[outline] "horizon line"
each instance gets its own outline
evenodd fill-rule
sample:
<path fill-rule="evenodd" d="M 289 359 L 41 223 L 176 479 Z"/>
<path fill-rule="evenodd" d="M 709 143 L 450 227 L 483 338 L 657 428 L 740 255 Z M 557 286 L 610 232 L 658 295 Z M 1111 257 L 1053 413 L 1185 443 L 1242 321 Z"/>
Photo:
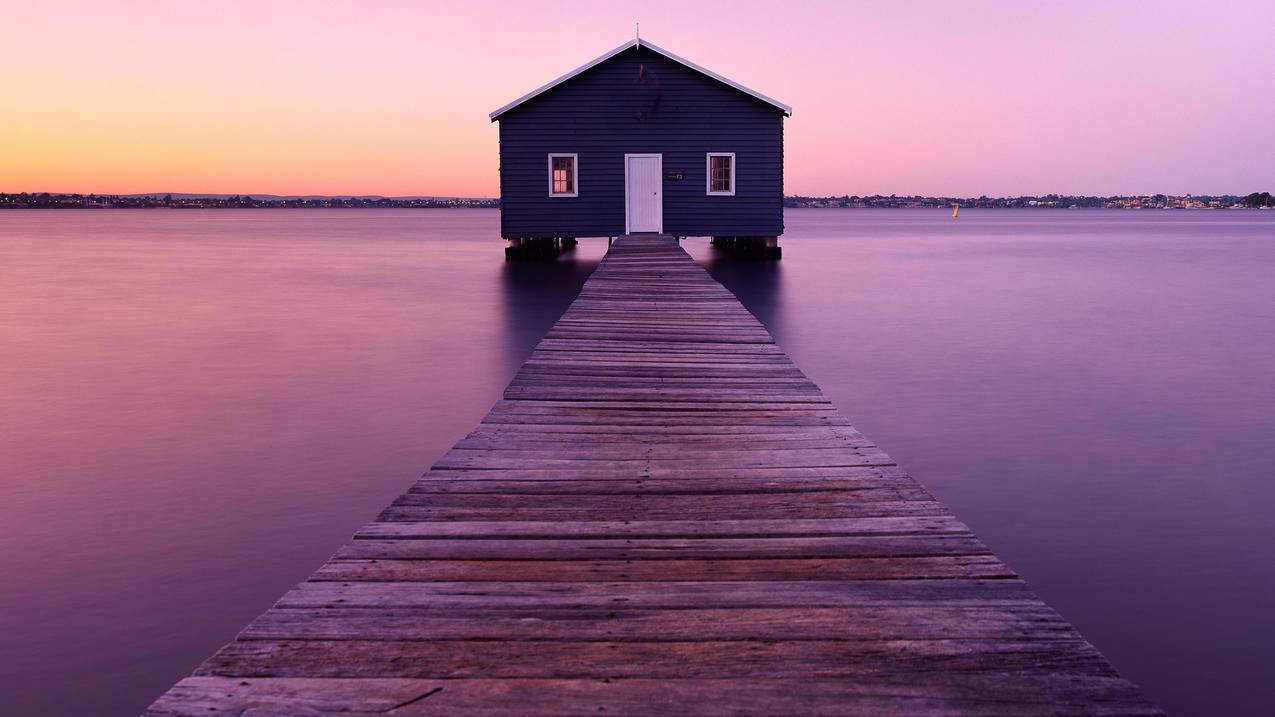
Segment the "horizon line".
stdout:
<path fill-rule="evenodd" d="M 258 199 L 382 199 L 399 200 L 422 199 L 499 201 L 501 196 L 491 196 L 444 194 L 314 193 L 298 193 L 284 194 L 269 192 L 256 193 L 246 192 L 184 192 L 170 191 L 148 192 L 70 192 L 32 191 L 6 192 L 0 190 L 0 196 L 30 195 L 119 197 L 134 198 L 171 196 L 190 199 L 239 197 Z M 805 193 L 783 194 L 783 198 L 828 198 L 861 197 L 951 199 L 1005 199 L 1037 197 L 1112 198 L 1133 198 L 1163 196 L 1168 197 L 1244 197 L 1253 194 L 1263 194 L 1264 190 L 1245 193 L 1223 192 L 1219 193 L 1201 192 L 1174 193 L 1162 192 L 1126 193 L 1063 193 L 1057 192 L 995 195 L 989 194 L 947 194 L 853 193 L 815 194 Z"/>

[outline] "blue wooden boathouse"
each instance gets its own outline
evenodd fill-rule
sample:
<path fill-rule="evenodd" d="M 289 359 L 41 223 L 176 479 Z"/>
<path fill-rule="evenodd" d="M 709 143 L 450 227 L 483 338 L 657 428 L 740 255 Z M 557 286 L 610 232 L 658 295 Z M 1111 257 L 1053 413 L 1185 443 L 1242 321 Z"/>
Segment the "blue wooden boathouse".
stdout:
<path fill-rule="evenodd" d="M 639 38 L 618 47 L 489 114 L 492 121 L 499 121 L 501 208 L 501 234 L 511 245 L 507 255 L 539 254 L 581 237 L 609 237 L 637 233 L 714 237 L 715 244 L 750 249 L 754 253 L 778 256 L 777 238 L 783 231 L 783 121 L 792 108 Z"/>

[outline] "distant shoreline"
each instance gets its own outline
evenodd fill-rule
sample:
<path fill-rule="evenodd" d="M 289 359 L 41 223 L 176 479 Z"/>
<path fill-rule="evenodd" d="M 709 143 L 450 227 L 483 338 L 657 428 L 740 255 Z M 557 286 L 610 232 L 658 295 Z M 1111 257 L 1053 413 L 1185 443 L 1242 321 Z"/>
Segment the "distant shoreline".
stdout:
<path fill-rule="evenodd" d="M 224 209 L 369 208 L 499 208 L 499 199 L 452 197 L 309 196 L 152 194 L 134 195 L 97 195 L 37 193 L 5 194 L 0 192 L 0 208 L 29 209 L 100 209 L 123 208 L 190 209 Z"/>
<path fill-rule="evenodd" d="M 883 195 L 826 197 L 789 196 L 784 198 L 784 208 L 954 208 L 1032 208 L 1075 209 L 1203 209 L 1272 208 L 1275 204 L 1269 191 L 1245 195 L 1114 195 L 1105 197 L 1086 195 L 1029 195 L 1014 197 L 943 197 Z"/>
<path fill-rule="evenodd" d="M 0 209 L 109 209 L 114 208 L 199 209 L 287 209 L 310 208 L 415 209 L 499 209 L 501 200 L 495 198 L 435 197 L 224 195 L 163 194 L 117 195 L 32 193 L 0 194 Z M 1275 209 L 1275 200 L 1268 191 L 1246 195 L 1199 195 L 1083 196 L 1057 195 L 971 198 L 880 195 L 863 196 L 849 195 L 823 197 L 785 196 L 783 202 L 785 208 L 880 209 L 949 209 L 953 207 L 999 209 L 1009 208 L 1098 209 Z"/>

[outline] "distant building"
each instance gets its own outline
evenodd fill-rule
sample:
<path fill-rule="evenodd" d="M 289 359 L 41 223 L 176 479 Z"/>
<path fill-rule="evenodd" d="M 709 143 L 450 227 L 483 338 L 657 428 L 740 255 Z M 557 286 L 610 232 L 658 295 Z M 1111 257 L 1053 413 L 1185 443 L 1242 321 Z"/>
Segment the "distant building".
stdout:
<path fill-rule="evenodd" d="M 493 112 L 489 118 L 500 123 L 501 234 L 506 239 L 574 238 L 644 232 L 691 236 L 776 238 L 783 232 L 783 120 L 792 108 L 642 40 L 633 40 Z"/>

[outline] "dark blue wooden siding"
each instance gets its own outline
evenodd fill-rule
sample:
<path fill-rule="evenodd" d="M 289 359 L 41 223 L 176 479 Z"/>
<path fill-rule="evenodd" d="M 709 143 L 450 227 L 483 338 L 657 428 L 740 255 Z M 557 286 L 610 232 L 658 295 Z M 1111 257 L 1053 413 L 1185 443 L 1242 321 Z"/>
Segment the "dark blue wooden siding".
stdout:
<path fill-rule="evenodd" d="M 783 232 L 783 115 L 781 110 L 642 47 L 624 52 L 499 117 L 502 224 L 503 237 L 570 236 L 611 236 L 625 233 L 624 160 L 625 153 L 659 153 L 663 155 L 664 232 L 677 235 L 702 236 L 718 235 L 777 236 Z M 579 161 L 578 198 L 548 197 L 548 153 L 576 153 Z M 736 192 L 734 196 L 706 196 L 706 153 L 733 152 L 736 156 Z M 670 170 L 683 172 L 682 180 L 667 179 Z M 646 81 L 638 83 L 639 71 L 646 72 Z"/>

